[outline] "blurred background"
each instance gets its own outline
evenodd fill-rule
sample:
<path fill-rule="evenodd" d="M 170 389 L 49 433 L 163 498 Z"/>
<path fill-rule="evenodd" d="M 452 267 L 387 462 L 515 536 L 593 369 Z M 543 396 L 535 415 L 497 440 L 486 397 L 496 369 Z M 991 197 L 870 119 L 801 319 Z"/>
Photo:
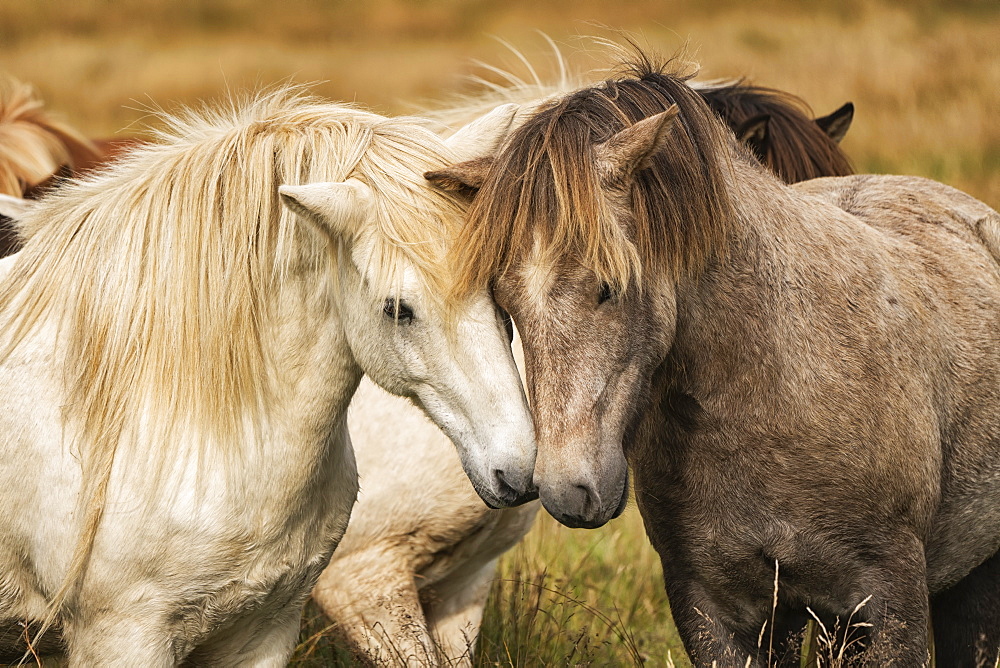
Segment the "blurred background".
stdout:
<path fill-rule="evenodd" d="M 996 206 L 1000 204 L 1000 14 L 997 0 L 649 0 L 286 0 L 6 0 L 0 3 L 0 69 L 37 86 L 47 103 L 90 136 L 138 133 L 150 102 L 167 107 L 279 81 L 317 82 L 316 91 L 333 99 L 357 101 L 385 113 L 412 111 L 410 103 L 436 98 L 460 85 L 462 75 L 475 71 L 472 59 L 503 64 L 510 54 L 493 36 L 505 39 L 529 55 L 547 52 L 539 30 L 571 49 L 576 35 L 601 33 L 600 25 L 625 30 L 667 55 L 686 45 L 707 78 L 745 75 L 759 83 L 791 91 L 806 99 L 820 115 L 851 99 L 857 106 L 855 121 L 844 146 L 860 171 L 924 174 L 963 188 Z"/>
<path fill-rule="evenodd" d="M 311 83 L 319 95 L 361 103 L 383 113 L 406 113 L 470 87 L 465 76 L 484 73 L 475 60 L 524 72 L 499 37 L 525 53 L 542 75 L 555 70 L 552 51 L 537 31 L 546 33 L 569 54 L 588 45 L 578 37 L 625 30 L 644 46 L 667 55 L 682 49 L 702 66 L 700 78 L 741 77 L 802 96 L 820 116 L 851 100 L 857 105 L 854 122 L 843 145 L 858 171 L 915 174 L 939 179 L 1000 208 L 1000 3 L 995 0 L 712 0 L 300 0 L 3 0 L 0 4 L 0 70 L 36 86 L 49 108 L 90 137 L 135 136 L 154 120 L 147 110 L 227 97 L 227 93 L 288 81 Z M 485 620 L 478 665 L 666 665 L 670 656 L 686 666 L 669 618 L 656 556 L 648 545 L 637 511 L 631 507 L 625 516 L 598 531 L 570 531 L 544 518 L 520 547 L 505 558 Z M 350 662 L 330 644 L 323 621 L 309 609 L 296 662 L 300 665 L 331 665 Z M 606 67 L 600 53 L 573 57 L 579 68 Z"/>

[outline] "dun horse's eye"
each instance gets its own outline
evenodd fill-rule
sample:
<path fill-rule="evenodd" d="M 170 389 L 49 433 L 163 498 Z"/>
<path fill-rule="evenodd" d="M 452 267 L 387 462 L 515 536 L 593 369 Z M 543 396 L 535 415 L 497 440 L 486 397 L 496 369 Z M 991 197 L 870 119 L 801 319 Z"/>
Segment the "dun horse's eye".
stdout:
<path fill-rule="evenodd" d="M 616 297 L 616 294 L 610 284 L 601 282 L 598 298 L 598 305 L 602 304 Z"/>
<path fill-rule="evenodd" d="M 387 298 L 383 305 L 383 312 L 386 317 L 396 320 L 400 323 L 407 324 L 413 321 L 414 317 L 413 311 L 403 300 L 399 300 L 392 298 Z"/>

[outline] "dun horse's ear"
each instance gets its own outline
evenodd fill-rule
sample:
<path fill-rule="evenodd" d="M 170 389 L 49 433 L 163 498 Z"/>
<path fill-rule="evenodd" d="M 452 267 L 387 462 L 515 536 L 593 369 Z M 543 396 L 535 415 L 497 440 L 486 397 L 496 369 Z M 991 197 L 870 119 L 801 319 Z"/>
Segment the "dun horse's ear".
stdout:
<path fill-rule="evenodd" d="M 854 110 L 854 106 L 852 102 L 847 102 L 835 111 L 828 115 L 814 119 L 814 122 L 836 143 L 840 143 L 846 134 L 853 120 Z"/>
<path fill-rule="evenodd" d="M 625 129 L 620 131 L 605 142 L 596 146 L 595 151 L 598 161 L 611 173 L 622 176 L 629 176 L 635 172 L 648 167 L 652 164 L 652 157 L 662 148 L 679 110 L 676 103 L 666 110 L 655 115 L 642 120 Z"/>
<path fill-rule="evenodd" d="M 18 222 L 26 215 L 33 205 L 31 201 L 7 195 L 0 194 L 0 216 L 4 216 Z"/>
<path fill-rule="evenodd" d="M 472 199 L 484 183 L 490 168 L 494 162 L 493 158 L 486 157 L 455 164 L 446 168 L 424 173 L 425 178 L 436 187 L 446 191 L 455 192 L 468 198 Z"/>
<path fill-rule="evenodd" d="M 316 225 L 326 237 L 353 237 L 359 223 L 371 207 L 372 197 L 370 187 L 354 178 L 341 182 L 327 182 L 296 186 L 282 185 L 278 189 L 283 204 L 293 211 Z"/>
<path fill-rule="evenodd" d="M 516 115 L 519 109 L 519 105 L 511 103 L 498 106 L 487 114 L 471 122 L 460 129 L 444 142 L 457 156 L 459 160 L 469 160 L 482 156 L 490 156 L 495 155 L 501 143 L 506 137 L 510 130 Z"/>
<path fill-rule="evenodd" d="M 767 139 L 770 118 L 770 114 L 761 114 L 752 117 L 746 120 L 737 127 L 734 132 L 739 142 L 746 144 L 752 147 L 761 147 Z"/>

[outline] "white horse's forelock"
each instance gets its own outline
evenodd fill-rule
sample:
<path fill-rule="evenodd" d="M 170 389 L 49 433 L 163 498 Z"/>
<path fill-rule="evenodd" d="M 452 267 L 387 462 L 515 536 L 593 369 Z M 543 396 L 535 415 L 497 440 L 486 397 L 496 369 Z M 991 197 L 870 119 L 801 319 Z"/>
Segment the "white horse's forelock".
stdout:
<path fill-rule="evenodd" d="M 434 134 L 405 119 L 389 119 L 345 105 L 320 102 L 290 87 L 259 95 L 245 104 L 169 117 L 158 144 L 142 148 L 104 172 L 65 187 L 37 204 L 21 221 L 26 246 L 0 289 L 0 312 L 8 323 L 0 339 L 0 362 L 46 323 L 58 325 L 65 343 L 66 421 L 82 460 L 85 523 L 64 590 L 55 597 L 57 605 L 84 566 L 98 526 L 116 452 L 139 451 L 162 472 L 174 456 L 170 445 L 186 441 L 235 459 L 267 420 L 274 380 L 262 326 L 272 312 L 276 285 L 296 261 L 331 269 L 342 252 L 296 223 L 296 216 L 279 203 L 278 185 L 358 178 L 373 189 L 377 218 L 360 233 L 371 236 L 377 270 L 367 274 L 373 288 L 389 295 L 407 266 L 438 296 L 449 280 L 444 248 L 462 215 L 459 201 L 425 186 L 422 174 L 455 159 Z M 150 494 L 160 485 L 152 479 Z"/>

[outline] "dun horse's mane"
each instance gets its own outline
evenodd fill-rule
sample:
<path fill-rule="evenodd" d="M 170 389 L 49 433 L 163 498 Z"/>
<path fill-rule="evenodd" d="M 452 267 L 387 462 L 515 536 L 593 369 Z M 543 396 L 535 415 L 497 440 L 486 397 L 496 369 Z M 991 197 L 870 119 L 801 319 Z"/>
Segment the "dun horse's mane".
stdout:
<path fill-rule="evenodd" d="M 462 219 L 459 201 L 428 188 L 421 174 L 455 160 L 433 133 L 406 119 L 388 119 L 348 106 L 320 102 L 292 89 L 281 89 L 223 109 L 168 117 L 159 143 L 140 148 L 100 173 L 64 187 L 42 199 L 23 222 L 26 244 L 0 289 L 0 313 L 6 321 L 0 344 L 0 360 L 5 359 L 39 327 L 54 325 L 67 346 L 64 353 L 65 416 L 83 465 L 85 525 L 66 587 L 81 575 L 100 520 L 115 453 L 132 452 L 154 463 L 151 494 L 171 461 L 184 456 L 220 457 L 239 467 L 242 451 L 265 435 L 276 384 L 262 325 L 274 311 L 277 284 L 297 261 L 331 269 L 329 290 L 335 289 L 333 264 L 344 255 L 280 204 L 277 186 L 357 178 L 372 187 L 379 221 L 361 232 L 374 240 L 375 288 L 391 295 L 406 265 L 437 293 L 446 292 L 445 245 Z M 197 452 L 180 451 L 177 444 L 193 445 Z"/>
<path fill-rule="evenodd" d="M 848 158 L 840 148 L 812 119 L 813 114 L 806 102 L 793 94 L 741 81 L 726 83 L 705 84 L 695 87 L 713 109 L 732 126 L 737 127 L 748 120 L 763 115 L 769 115 L 767 156 L 759 156 L 785 181 L 790 183 L 825 176 L 844 176 L 854 173 Z"/>
<path fill-rule="evenodd" d="M 537 243 L 549 261 L 566 254 L 575 255 L 602 280 L 623 289 L 631 283 L 641 288 L 644 267 L 656 266 L 658 271 L 683 273 L 697 270 L 722 240 L 732 213 L 726 183 L 730 158 L 744 154 L 698 94 L 687 85 L 691 75 L 671 60 L 659 65 L 640 51 L 634 61 L 625 65 L 622 76 L 577 91 L 553 101 L 513 132 L 490 168 L 490 175 L 471 206 L 469 221 L 459 236 L 455 252 L 460 264 L 456 290 L 464 294 L 477 290 L 505 271 L 514 255 L 528 253 Z M 680 108 L 666 147 L 654 157 L 653 167 L 636 173 L 631 189 L 633 219 L 624 227 L 615 216 L 597 174 L 593 147 L 635 122 L 669 108 L 674 103 Z"/>
<path fill-rule="evenodd" d="M 0 77 L 0 194 L 21 197 L 32 188 L 46 181 L 59 172 L 61 168 L 95 160 L 99 154 L 91 142 L 74 129 L 52 117 L 44 109 L 43 103 L 31 86 L 7 77 Z"/>

